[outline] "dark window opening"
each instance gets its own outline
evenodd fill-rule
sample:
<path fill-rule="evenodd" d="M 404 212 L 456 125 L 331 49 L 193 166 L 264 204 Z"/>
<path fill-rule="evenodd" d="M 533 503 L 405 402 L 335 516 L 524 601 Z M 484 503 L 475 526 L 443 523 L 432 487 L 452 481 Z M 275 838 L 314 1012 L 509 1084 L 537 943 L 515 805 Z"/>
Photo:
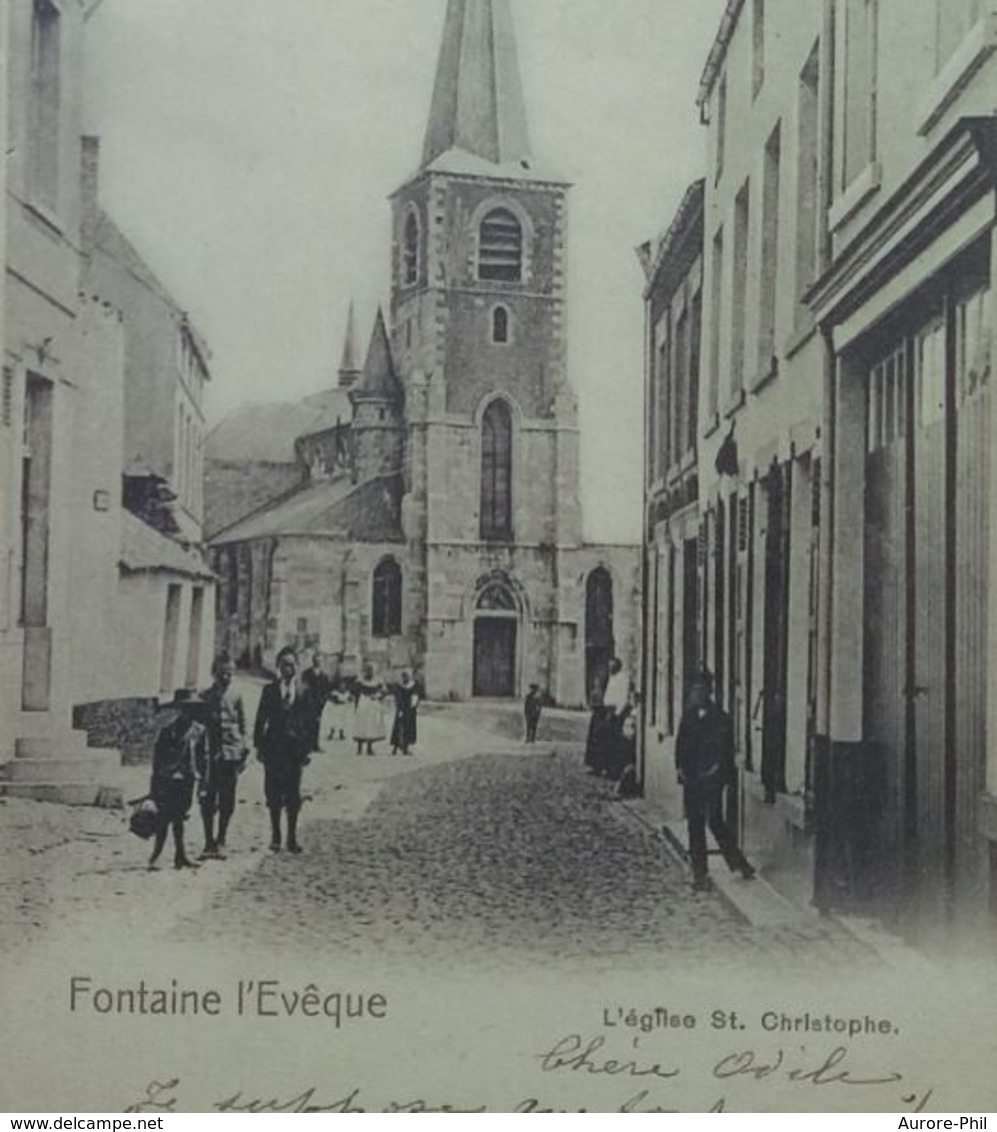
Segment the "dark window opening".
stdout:
<path fill-rule="evenodd" d="M 402 574 L 400 566 L 392 559 L 385 559 L 376 567 L 373 577 L 372 602 L 372 634 L 374 638 L 386 638 L 401 635 L 402 611 Z"/>
<path fill-rule="evenodd" d="M 485 413 L 482 426 L 481 513 L 481 538 L 486 541 L 510 541 L 512 536 L 512 508 L 511 491 L 512 469 L 512 424 L 509 409 L 504 401 L 498 400 L 489 405 Z"/>
<path fill-rule="evenodd" d="M 405 285 L 409 286 L 414 284 L 418 281 L 419 271 L 419 224 L 415 212 L 409 211 L 405 221 L 403 248 L 403 280 Z"/>
<path fill-rule="evenodd" d="M 507 344 L 509 340 L 510 319 L 508 310 L 504 307 L 500 306 L 493 311 L 492 320 L 492 342 L 498 344 Z"/>

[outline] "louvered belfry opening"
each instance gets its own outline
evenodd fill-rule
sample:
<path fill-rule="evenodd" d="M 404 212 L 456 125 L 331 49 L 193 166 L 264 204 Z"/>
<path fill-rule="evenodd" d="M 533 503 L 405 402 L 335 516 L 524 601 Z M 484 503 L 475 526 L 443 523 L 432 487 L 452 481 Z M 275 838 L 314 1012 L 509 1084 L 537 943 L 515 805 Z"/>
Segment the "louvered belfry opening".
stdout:
<path fill-rule="evenodd" d="M 506 209 L 495 209 L 486 216 L 481 224 L 479 244 L 479 266 L 478 275 L 481 280 L 509 282 L 518 282 L 522 281 L 523 259 L 523 238 L 522 227 L 514 214 Z"/>

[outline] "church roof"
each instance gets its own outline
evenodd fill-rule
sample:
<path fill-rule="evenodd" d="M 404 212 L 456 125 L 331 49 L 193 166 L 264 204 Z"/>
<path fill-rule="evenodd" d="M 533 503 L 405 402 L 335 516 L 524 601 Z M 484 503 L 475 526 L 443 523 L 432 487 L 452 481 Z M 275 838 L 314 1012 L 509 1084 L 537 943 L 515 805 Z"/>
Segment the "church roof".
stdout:
<path fill-rule="evenodd" d="M 315 433 L 335 426 L 338 422 L 347 423 L 352 419 L 352 409 L 346 388 L 332 388 L 298 401 L 245 405 L 231 412 L 207 433 L 206 452 L 208 460 L 275 463 L 296 463 L 295 440 L 300 436 Z"/>
<path fill-rule="evenodd" d="M 494 165 L 529 168 L 530 148 L 525 106 L 509 0 L 448 0 L 443 36 L 422 160 L 423 169 L 450 150 L 462 150 Z"/>
<path fill-rule="evenodd" d="M 355 396 L 395 400 L 403 397 L 403 389 L 396 373 L 392 356 L 390 343 L 382 311 L 379 309 L 375 320 L 361 382 L 355 391 Z"/>
<path fill-rule="evenodd" d="M 401 474 L 378 476 L 355 485 L 347 475 L 319 483 L 310 483 L 242 520 L 212 539 L 213 546 L 284 536 L 339 535 L 353 542 L 404 542 L 401 524 L 401 501 L 404 489 Z"/>

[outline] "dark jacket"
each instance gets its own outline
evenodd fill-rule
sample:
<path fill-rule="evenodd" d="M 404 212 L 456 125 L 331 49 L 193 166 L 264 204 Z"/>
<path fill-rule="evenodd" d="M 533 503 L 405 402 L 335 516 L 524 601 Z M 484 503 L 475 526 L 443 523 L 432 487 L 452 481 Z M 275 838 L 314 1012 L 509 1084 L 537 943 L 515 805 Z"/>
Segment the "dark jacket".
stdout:
<path fill-rule="evenodd" d="M 320 669 L 310 668 L 301 674 L 300 683 L 305 689 L 309 698 L 312 712 L 320 717 L 333 687 L 333 679 Z"/>
<path fill-rule="evenodd" d="M 264 761 L 303 761 L 309 753 L 311 737 L 312 700 L 300 684 L 295 683 L 295 695 L 289 707 L 284 703 L 282 682 L 278 680 L 267 685 L 261 694 L 254 727 L 254 743 Z"/>
<path fill-rule="evenodd" d="M 680 723 L 675 750 L 677 771 L 687 787 L 723 786 L 732 779 L 735 768 L 733 729 L 730 717 L 715 703 L 709 702 L 702 715 L 694 709 L 687 709 Z"/>
<path fill-rule="evenodd" d="M 195 778 L 203 784 L 207 781 L 209 762 L 208 736 L 206 728 L 201 724 L 180 718 L 162 729 L 156 739 L 153 753 L 150 795 L 157 802 L 162 820 L 172 820 L 186 815 L 192 805 Z"/>

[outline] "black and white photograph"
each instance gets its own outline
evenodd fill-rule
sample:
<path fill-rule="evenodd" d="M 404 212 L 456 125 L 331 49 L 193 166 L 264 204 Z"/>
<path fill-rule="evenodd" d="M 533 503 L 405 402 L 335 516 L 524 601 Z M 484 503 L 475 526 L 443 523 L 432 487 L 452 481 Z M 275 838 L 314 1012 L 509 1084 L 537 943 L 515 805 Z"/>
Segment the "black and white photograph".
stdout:
<path fill-rule="evenodd" d="M 0 424 L 0 1008 L 9 1025 L 0 1107 L 7 1112 L 780 1112 L 983 1113 L 997 1106 L 992 1067 L 997 1038 L 997 605 L 987 595 L 997 572 L 997 415 L 992 376 L 997 300 L 997 4 L 988 0 L 200 0 L 0 0 L 2 398 Z"/>

